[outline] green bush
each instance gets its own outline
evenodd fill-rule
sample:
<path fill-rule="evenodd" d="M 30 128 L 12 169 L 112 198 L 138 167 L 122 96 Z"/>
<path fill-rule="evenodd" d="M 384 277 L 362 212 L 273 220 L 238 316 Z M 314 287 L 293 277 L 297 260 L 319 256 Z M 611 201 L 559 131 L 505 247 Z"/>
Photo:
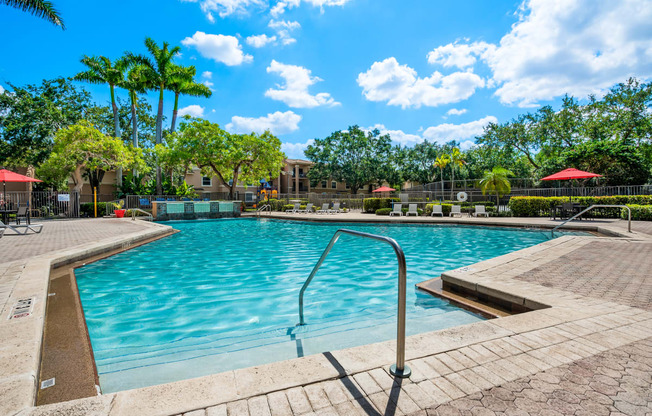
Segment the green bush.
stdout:
<path fill-rule="evenodd" d="M 509 207 L 513 216 L 522 217 L 534 217 L 550 215 L 551 210 L 556 206 L 569 201 L 569 197 L 511 197 L 509 203 Z M 632 196 L 622 195 L 614 196 L 582 197 L 574 197 L 573 201 L 585 206 L 596 205 L 625 205 L 629 204 L 638 205 L 652 205 L 652 195 L 636 195 Z M 612 218 L 618 218 L 621 214 L 621 209 L 617 208 L 605 208 L 595 211 L 591 211 L 589 215 L 594 216 Z"/>
<path fill-rule="evenodd" d="M 433 208 L 434 205 L 442 205 L 442 209 L 444 216 L 446 216 L 450 214 L 453 204 L 446 204 L 448 203 L 440 204 L 436 204 L 427 204 L 425 208 L 425 215 L 429 216 L 432 214 Z"/>
<path fill-rule="evenodd" d="M 394 210 L 391 208 L 380 208 L 375 210 L 375 214 L 378 215 L 387 216 Z M 366 200 L 365 201 L 366 203 Z"/>
<path fill-rule="evenodd" d="M 80 204 L 80 210 L 81 216 L 86 217 L 94 217 L 94 203 L 84 203 Z M 98 217 L 103 217 L 106 213 L 106 202 L 97 202 L 97 213 Z"/>
<path fill-rule="evenodd" d="M 652 205 L 627 204 L 631 211 L 631 219 L 633 220 L 648 221 L 652 221 Z M 621 218 L 626 219 L 628 218 L 628 214 L 627 210 L 623 208 L 621 211 Z"/>
<path fill-rule="evenodd" d="M 391 208 L 391 202 L 400 202 L 400 199 L 396 198 L 364 198 L 363 210 L 368 213 L 372 213 L 379 209 L 386 208 Z"/>

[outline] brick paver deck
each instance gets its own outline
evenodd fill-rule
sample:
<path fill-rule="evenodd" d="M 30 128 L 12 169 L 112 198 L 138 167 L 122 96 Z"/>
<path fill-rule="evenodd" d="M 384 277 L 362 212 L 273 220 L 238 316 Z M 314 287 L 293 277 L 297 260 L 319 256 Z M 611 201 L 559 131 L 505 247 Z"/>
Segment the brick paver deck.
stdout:
<path fill-rule="evenodd" d="M 144 227 L 142 221 L 133 221 L 102 218 L 98 219 L 89 219 L 44 221 L 43 231 L 39 234 L 31 233 L 19 236 L 8 230 L 0 240 L 0 263 L 8 262 L 33 257 L 49 252 L 68 248 L 130 233 L 142 230 Z M 38 222 L 34 219 L 33 223 Z"/>
<path fill-rule="evenodd" d="M 652 243 L 621 241 L 611 239 L 606 241 L 595 241 L 519 276 L 516 279 L 556 288 L 577 294 L 611 301 L 652 311 Z"/>

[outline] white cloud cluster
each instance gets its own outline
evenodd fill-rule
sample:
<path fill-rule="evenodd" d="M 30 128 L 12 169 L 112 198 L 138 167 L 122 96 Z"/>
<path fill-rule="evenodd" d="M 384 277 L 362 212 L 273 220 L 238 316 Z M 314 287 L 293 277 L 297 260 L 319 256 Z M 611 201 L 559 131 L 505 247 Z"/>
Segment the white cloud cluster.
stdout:
<path fill-rule="evenodd" d="M 214 22 L 215 20 L 213 13 L 217 12 L 221 18 L 234 14 L 244 14 L 252 7 L 265 8 L 267 5 L 265 1 L 261 0 L 180 0 L 184 2 L 199 3 L 202 11 L 204 12 L 209 21 Z"/>
<path fill-rule="evenodd" d="M 201 75 L 202 79 L 203 79 L 202 83 L 208 87 L 209 89 L 213 90 L 214 83 L 210 80 L 212 80 L 212 75 L 213 75 L 211 71 L 204 71 Z"/>
<path fill-rule="evenodd" d="M 279 39 L 283 45 L 288 45 L 296 42 L 296 39 L 292 37 L 291 33 L 295 30 L 300 28 L 302 26 L 296 21 L 276 20 L 272 19 L 268 24 L 268 27 L 276 31 L 277 35 Z"/>
<path fill-rule="evenodd" d="M 446 115 L 461 115 L 466 113 L 467 111 L 467 109 L 460 109 L 452 108 L 446 112 Z"/>
<path fill-rule="evenodd" d="M 310 139 L 303 143 L 296 143 L 284 142 L 281 146 L 281 150 L 285 153 L 288 158 L 305 158 L 304 152 L 308 146 L 314 144 L 314 139 Z"/>
<path fill-rule="evenodd" d="M 182 108 L 178 110 L 178 116 L 181 117 L 187 115 L 189 115 L 193 117 L 203 117 L 204 113 L 204 107 L 202 107 L 198 105 L 189 105 L 189 106 Z"/>
<path fill-rule="evenodd" d="M 277 111 L 266 116 L 255 118 L 249 117 L 233 116 L 230 123 L 226 125 L 226 130 L 236 133 L 246 133 L 255 132 L 260 134 L 267 130 L 276 135 L 288 134 L 299 129 L 298 124 L 303 117 L 291 111 L 283 112 Z"/>
<path fill-rule="evenodd" d="M 495 94 L 503 104 L 515 104 L 522 107 L 535 106 L 542 100 L 549 100 L 567 93 L 580 97 L 590 94 L 601 94 L 609 87 L 632 75 L 648 80 L 652 75 L 652 43 L 650 39 L 650 22 L 652 18 L 652 0 L 623 0 L 619 1 L 599 0 L 525 0 L 518 12 L 518 20 L 496 46 L 482 42 L 450 44 L 436 48 L 428 54 L 429 63 L 466 68 L 474 64 L 477 57 L 488 66 L 493 76 L 489 84 L 498 86 Z"/>
<path fill-rule="evenodd" d="M 203 57 L 211 59 L 217 62 L 221 62 L 229 66 L 236 66 L 245 63 L 253 62 L 253 56 L 244 53 L 238 39 L 233 36 L 208 34 L 198 31 L 191 37 L 187 37 L 180 42 L 185 46 L 190 47 L 195 47 Z"/>
<path fill-rule="evenodd" d="M 471 72 L 456 72 L 445 76 L 435 71 L 430 77 L 420 78 L 414 69 L 406 65 L 400 65 L 393 56 L 380 62 L 376 62 L 365 72 L 358 75 L 357 82 L 363 89 L 363 93 L 368 100 L 380 102 L 387 101 L 388 105 L 399 105 L 403 108 L 412 107 L 418 108 L 422 106 L 436 106 L 460 101 L 468 98 L 475 92 L 476 88 L 484 87 L 485 81 L 479 76 Z"/>
<path fill-rule="evenodd" d="M 282 14 L 287 10 L 299 6 L 302 0 L 280 0 L 271 8 L 270 12 L 273 17 L 277 17 Z M 308 3 L 315 7 L 320 7 L 322 13 L 324 13 L 324 6 L 342 6 L 351 0 L 304 0 L 304 2 Z"/>
<path fill-rule="evenodd" d="M 0 94 L 3 94 L 5 90 L 1 84 L 0 87 Z"/>
<path fill-rule="evenodd" d="M 263 47 L 268 44 L 275 42 L 278 38 L 275 36 L 267 36 L 265 33 L 260 35 L 254 35 L 246 37 L 246 43 L 251 46 L 255 48 L 259 48 Z"/>
<path fill-rule="evenodd" d="M 333 106 L 341 104 L 333 99 L 329 93 L 319 93 L 315 95 L 311 95 L 308 90 L 310 86 L 322 80 L 320 78 L 311 76 L 311 71 L 306 68 L 299 66 L 282 64 L 273 59 L 267 70 L 268 73 L 276 73 L 284 79 L 284 83 L 280 85 L 275 89 L 271 88 L 265 92 L 265 96 L 275 100 L 281 101 L 293 108 L 312 108 L 320 106 Z"/>

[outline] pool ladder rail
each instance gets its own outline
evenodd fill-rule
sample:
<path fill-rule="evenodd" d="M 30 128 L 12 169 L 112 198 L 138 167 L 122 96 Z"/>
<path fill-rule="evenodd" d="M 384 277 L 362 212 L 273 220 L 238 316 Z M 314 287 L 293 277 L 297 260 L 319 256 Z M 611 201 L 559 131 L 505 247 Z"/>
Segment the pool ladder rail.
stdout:
<path fill-rule="evenodd" d="M 305 325 L 303 306 L 303 300 L 305 291 L 334 245 L 342 234 L 346 234 L 358 237 L 376 240 L 389 244 L 393 248 L 397 258 L 398 264 L 398 300 L 397 323 L 397 350 L 396 363 L 390 367 L 390 373 L 394 376 L 401 378 L 408 378 L 411 374 L 411 369 L 405 363 L 405 332 L 406 310 L 406 264 L 404 252 L 398 243 L 393 239 L 388 237 L 346 229 L 339 229 L 335 233 L 305 282 L 300 290 L 299 299 L 299 313 L 300 321 L 297 325 Z"/>
<path fill-rule="evenodd" d="M 269 215 L 273 214 L 272 213 L 271 206 L 272 205 L 266 204 L 257 209 L 256 213 L 258 218 L 259 216 L 260 218 L 261 213 L 265 211 L 269 211 Z"/>
<path fill-rule="evenodd" d="M 553 228 L 551 232 L 551 236 L 554 237 L 554 231 L 561 227 L 567 223 L 579 217 L 585 213 L 595 208 L 626 208 L 628 211 L 628 232 L 631 233 L 631 210 L 628 206 L 624 205 L 592 205 L 577 214 L 571 217 L 565 221 Z"/>
<path fill-rule="evenodd" d="M 135 221 L 137 216 L 136 213 L 142 213 L 146 215 L 146 217 L 142 219 L 149 221 L 153 221 L 153 215 L 150 213 L 146 211 L 139 208 L 131 208 L 132 217 L 132 221 Z"/>

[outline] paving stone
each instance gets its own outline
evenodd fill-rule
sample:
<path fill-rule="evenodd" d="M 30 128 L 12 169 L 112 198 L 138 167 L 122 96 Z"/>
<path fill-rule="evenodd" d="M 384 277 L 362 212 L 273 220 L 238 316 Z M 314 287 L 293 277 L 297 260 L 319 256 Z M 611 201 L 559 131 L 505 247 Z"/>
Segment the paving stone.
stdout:
<path fill-rule="evenodd" d="M 350 400 L 346 393 L 342 389 L 342 388 L 338 382 L 334 380 L 329 380 L 320 384 L 322 388 L 326 394 L 331 404 L 335 405 L 346 402 Z"/>
<path fill-rule="evenodd" d="M 274 392 L 267 395 L 267 399 L 270 410 L 272 416 L 281 416 L 291 414 L 292 411 L 288 400 L 284 391 L 278 391 L 278 392 Z"/>
<path fill-rule="evenodd" d="M 249 416 L 247 400 L 240 400 L 236 401 L 227 403 L 227 416 Z"/>
<path fill-rule="evenodd" d="M 228 416 L 227 413 L 227 408 L 226 404 L 222 404 L 217 406 L 207 408 L 206 411 L 206 416 Z M 272 415 L 275 416 L 277 415 Z"/>
<path fill-rule="evenodd" d="M 318 383 L 304 386 L 304 390 L 310 402 L 312 409 L 316 411 L 316 410 L 330 406 L 331 404 L 326 394 Z"/>
<path fill-rule="evenodd" d="M 370 395 L 374 393 L 380 392 L 384 390 L 374 379 L 368 372 L 354 374 L 353 378 L 363 391 L 366 395 Z"/>
<path fill-rule="evenodd" d="M 289 403 L 293 413 L 298 415 L 311 412 L 313 410 L 307 397 L 302 387 L 295 387 L 285 391 Z"/>
<path fill-rule="evenodd" d="M 373 404 L 383 415 L 388 414 L 393 414 L 399 416 L 404 414 L 397 406 L 395 402 L 391 400 L 388 394 L 383 391 L 368 395 L 369 399 Z"/>
<path fill-rule="evenodd" d="M 256 416 L 271 416 L 271 413 L 266 396 L 256 396 L 248 399 L 248 403 L 249 413 Z"/>

